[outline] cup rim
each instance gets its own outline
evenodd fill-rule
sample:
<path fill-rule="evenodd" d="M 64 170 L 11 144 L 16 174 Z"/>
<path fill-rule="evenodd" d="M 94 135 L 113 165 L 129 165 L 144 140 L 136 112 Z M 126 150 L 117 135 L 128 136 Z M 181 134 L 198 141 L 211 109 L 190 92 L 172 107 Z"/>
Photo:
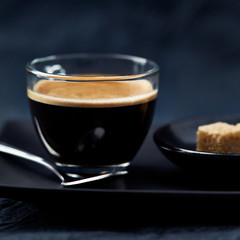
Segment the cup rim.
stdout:
<path fill-rule="evenodd" d="M 26 68 L 27 71 L 33 74 L 41 77 L 61 80 L 68 81 L 74 80 L 83 81 L 83 80 L 94 81 L 102 80 L 106 81 L 134 79 L 137 79 L 150 75 L 159 71 L 159 67 L 158 64 L 151 60 L 146 58 L 131 55 L 119 54 L 102 54 L 82 53 L 77 53 L 73 54 L 51 55 L 49 56 L 36 58 L 31 61 L 27 63 Z M 111 58 L 129 60 L 143 64 L 147 63 L 147 62 L 151 64 L 152 68 L 149 70 L 138 74 L 124 75 L 98 76 L 76 76 L 72 75 L 54 74 L 41 71 L 37 70 L 34 66 L 34 64 L 41 62 L 54 60 L 59 59 L 87 58 L 85 57 L 92 58 L 106 58 L 104 59 Z"/>

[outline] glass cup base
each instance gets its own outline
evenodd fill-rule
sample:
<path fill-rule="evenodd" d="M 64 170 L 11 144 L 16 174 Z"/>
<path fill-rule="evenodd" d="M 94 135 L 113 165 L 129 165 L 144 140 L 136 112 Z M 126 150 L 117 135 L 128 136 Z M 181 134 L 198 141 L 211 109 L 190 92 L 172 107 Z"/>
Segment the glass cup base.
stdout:
<path fill-rule="evenodd" d="M 59 170 L 68 176 L 78 178 L 84 176 L 90 176 L 99 175 L 107 173 L 113 173 L 126 170 L 127 168 L 130 164 L 130 162 L 127 162 L 115 165 L 107 165 L 91 167 L 79 165 L 72 165 L 56 162 L 56 165 Z"/>

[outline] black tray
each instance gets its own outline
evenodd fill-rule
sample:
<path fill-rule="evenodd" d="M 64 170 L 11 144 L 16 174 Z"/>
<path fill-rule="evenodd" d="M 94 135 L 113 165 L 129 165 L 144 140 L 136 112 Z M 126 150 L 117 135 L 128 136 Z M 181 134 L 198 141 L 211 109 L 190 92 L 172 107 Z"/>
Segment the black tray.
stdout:
<path fill-rule="evenodd" d="M 212 172 L 207 174 L 199 172 L 189 171 L 184 170 L 176 166 L 170 162 L 160 153 L 153 140 L 153 134 L 157 128 L 152 128 L 149 133 L 142 147 L 133 162 L 128 175 L 109 179 L 72 188 L 64 188 L 60 186 L 58 179 L 46 170 L 39 166 L 33 163 L 26 163 L 19 159 L 4 155 L 0 155 L 0 197 L 9 197 L 21 200 L 33 201 L 37 201 L 62 205 L 86 204 L 96 208 L 108 206 L 110 203 L 118 205 L 118 209 L 122 206 L 126 206 L 138 208 L 140 205 L 143 210 L 145 202 L 149 209 L 160 205 L 162 210 L 168 211 L 162 204 L 171 205 L 171 209 L 189 207 L 189 204 L 200 204 L 206 207 L 205 202 L 211 207 L 221 206 L 223 202 L 231 202 L 230 206 L 238 203 L 240 199 L 240 178 L 238 173 L 233 174 L 228 172 L 219 175 Z M 25 121 L 8 121 L 2 129 L 1 140 L 10 144 L 47 158 L 47 156 L 34 132 L 31 122 Z"/>

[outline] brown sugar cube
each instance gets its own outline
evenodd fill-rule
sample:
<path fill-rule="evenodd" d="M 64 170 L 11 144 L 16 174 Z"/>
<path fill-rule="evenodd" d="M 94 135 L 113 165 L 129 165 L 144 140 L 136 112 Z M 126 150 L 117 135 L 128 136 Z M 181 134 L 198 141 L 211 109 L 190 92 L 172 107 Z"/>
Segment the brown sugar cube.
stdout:
<path fill-rule="evenodd" d="M 197 136 L 197 148 L 196 146 L 197 151 L 207 152 L 218 153 L 222 153 L 239 154 L 240 152 L 240 124 L 234 125 L 222 122 L 217 122 L 207 125 L 200 126 L 198 127 Z"/>

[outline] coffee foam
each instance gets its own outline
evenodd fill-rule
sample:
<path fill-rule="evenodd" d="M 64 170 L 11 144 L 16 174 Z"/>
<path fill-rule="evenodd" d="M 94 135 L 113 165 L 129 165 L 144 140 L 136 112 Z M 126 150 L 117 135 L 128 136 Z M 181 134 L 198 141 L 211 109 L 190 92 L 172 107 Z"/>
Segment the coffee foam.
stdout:
<path fill-rule="evenodd" d="M 48 104 L 61 106 L 78 107 L 108 107 L 125 106 L 138 104 L 142 103 L 147 102 L 156 98 L 157 94 L 157 90 L 153 90 L 152 86 L 150 82 L 146 80 L 126 81 L 106 81 L 84 82 L 67 82 L 61 81 L 41 80 L 35 85 L 34 90 L 28 89 L 28 97 L 32 100 Z"/>

